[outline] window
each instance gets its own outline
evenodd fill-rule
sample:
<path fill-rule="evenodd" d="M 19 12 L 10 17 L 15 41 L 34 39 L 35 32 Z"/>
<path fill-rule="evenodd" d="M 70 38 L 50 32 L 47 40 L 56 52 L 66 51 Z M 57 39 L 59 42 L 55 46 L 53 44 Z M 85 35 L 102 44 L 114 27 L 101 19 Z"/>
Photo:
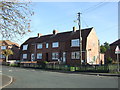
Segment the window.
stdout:
<path fill-rule="evenodd" d="M 48 48 L 49 44 L 47 42 L 46 44 L 46 48 Z"/>
<path fill-rule="evenodd" d="M 59 46 L 59 43 L 57 42 L 53 42 L 52 45 L 53 49 L 54 48 Z"/>
<path fill-rule="evenodd" d="M 77 52 L 72 52 L 71 54 L 71 58 L 74 59 L 80 59 L 80 55 L 78 50 Z"/>
<path fill-rule="evenodd" d="M 6 46 L 1 46 L 2 51 L 4 49 L 6 49 Z"/>
<path fill-rule="evenodd" d="M 79 39 L 74 39 L 72 40 L 71 41 L 71 45 L 72 47 L 77 46 L 79 46 L 80 42 L 79 43 Z"/>
<path fill-rule="evenodd" d="M 37 45 L 37 49 L 41 49 L 42 48 L 42 44 L 40 43 L 38 44 Z"/>
<path fill-rule="evenodd" d="M 59 56 L 58 52 L 54 52 L 56 53 L 52 53 L 52 59 L 58 59 L 59 57 Z"/>
<path fill-rule="evenodd" d="M 27 59 L 27 54 L 23 54 L 23 59 Z"/>
<path fill-rule="evenodd" d="M 37 55 L 37 59 L 42 59 L 42 53 L 38 53 Z"/>
<path fill-rule="evenodd" d="M 1 54 L 0 53 L 0 58 L 5 58 L 5 56 Z"/>
<path fill-rule="evenodd" d="M 23 45 L 23 50 L 27 50 L 28 46 L 28 43 L 27 45 Z"/>

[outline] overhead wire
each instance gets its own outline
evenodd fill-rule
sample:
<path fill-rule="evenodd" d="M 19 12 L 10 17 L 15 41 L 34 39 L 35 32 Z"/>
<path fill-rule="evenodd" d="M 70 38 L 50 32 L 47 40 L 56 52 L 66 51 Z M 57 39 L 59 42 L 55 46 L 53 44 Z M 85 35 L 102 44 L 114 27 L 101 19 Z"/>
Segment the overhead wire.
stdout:
<path fill-rule="evenodd" d="M 100 2 L 86 9 L 81 12 L 83 14 L 87 14 L 85 13 L 91 12 L 105 5 L 109 3 L 110 2 L 105 2 L 107 0 L 105 0 L 102 2 Z M 86 26 L 88 27 L 88 25 L 84 19 L 83 18 L 82 16 L 82 18 L 83 20 Z"/>
<path fill-rule="evenodd" d="M 94 5 L 82 11 L 82 13 L 84 13 L 88 11 L 97 7 L 98 6 L 103 4 L 105 2 L 101 2 L 99 3 Z"/>
<path fill-rule="evenodd" d="M 89 26 L 83 18 L 82 16 L 81 18 L 84 23 L 85 23 L 86 27 L 90 27 Z"/>

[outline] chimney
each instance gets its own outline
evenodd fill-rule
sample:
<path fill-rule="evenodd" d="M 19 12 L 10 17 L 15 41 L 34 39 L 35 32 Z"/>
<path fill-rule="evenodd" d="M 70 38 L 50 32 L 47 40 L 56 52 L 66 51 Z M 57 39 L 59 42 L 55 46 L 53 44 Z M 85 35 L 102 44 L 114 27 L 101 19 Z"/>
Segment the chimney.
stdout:
<path fill-rule="evenodd" d="M 53 33 L 54 35 L 58 33 L 58 30 L 53 30 Z"/>
<path fill-rule="evenodd" d="M 73 32 L 76 32 L 76 27 L 74 25 L 73 30 Z"/>
<path fill-rule="evenodd" d="M 38 33 L 38 37 L 41 37 L 43 35 L 40 33 Z"/>

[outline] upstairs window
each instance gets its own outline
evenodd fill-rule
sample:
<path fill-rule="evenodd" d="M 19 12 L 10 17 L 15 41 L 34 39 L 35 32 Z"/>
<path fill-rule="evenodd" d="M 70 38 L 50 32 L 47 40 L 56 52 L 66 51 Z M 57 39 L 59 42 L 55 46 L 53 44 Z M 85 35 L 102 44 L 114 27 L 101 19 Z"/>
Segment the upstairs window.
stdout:
<path fill-rule="evenodd" d="M 77 52 L 72 52 L 71 55 L 71 59 L 80 59 L 80 56 L 79 51 L 75 51 Z"/>
<path fill-rule="evenodd" d="M 6 46 L 1 46 L 1 49 L 4 50 L 6 49 Z"/>
<path fill-rule="evenodd" d="M 50 47 L 49 46 L 48 42 L 47 44 L 46 42 L 46 48 Z"/>
<path fill-rule="evenodd" d="M 52 59 L 54 60 L 55 59 L 59 59 L 59 53 L 57 52 L 53 53 L 52 54 Z"/>
<path fill-rule="evenodd" d="M 52 45 L 53 48 L 55 48 L 59 46 L 59 43 L 57 42 L 53 42 Z"/>
<path fill-rule="evenodd" d="M 27 59 L 27 54 L 23 54 L 23 59 Z"/>
<path fill-rule="evenodd" d="M 72 40 L 71 41 L 71 46 L 74 47 L 78 47 L 80 44 L 79 39 L 74 39 Z"/>
<path fill-rule="evenodd" d="M 37 49 L 41 49 L 42 47 L 42 43 L 38 43 L 40 44 L 37 44 Z"/>
<path fill-rule="evenodd" d="M 28 44 L 24 45 L 23 46 L 23 50 L 27 50 L 28 46 Z"/>

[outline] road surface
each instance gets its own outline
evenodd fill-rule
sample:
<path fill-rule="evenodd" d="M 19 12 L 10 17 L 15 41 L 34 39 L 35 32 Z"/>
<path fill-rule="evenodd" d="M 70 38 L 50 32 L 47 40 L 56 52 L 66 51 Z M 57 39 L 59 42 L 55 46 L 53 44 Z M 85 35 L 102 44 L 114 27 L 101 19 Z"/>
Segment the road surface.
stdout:
<path fill-rule="evenodd" d="M 38 69 L 21 68 L 12 67 L 4 66 L 2 68 L 3 74 L 12 76 L 14 78 L 14 82 L 6 87 L 7 88 L 118 88 L 118 77 L 112 77 L 100 76 L 90 75 L 76 74 L 72 74 L 62 73 L 46 71 Z"/>

